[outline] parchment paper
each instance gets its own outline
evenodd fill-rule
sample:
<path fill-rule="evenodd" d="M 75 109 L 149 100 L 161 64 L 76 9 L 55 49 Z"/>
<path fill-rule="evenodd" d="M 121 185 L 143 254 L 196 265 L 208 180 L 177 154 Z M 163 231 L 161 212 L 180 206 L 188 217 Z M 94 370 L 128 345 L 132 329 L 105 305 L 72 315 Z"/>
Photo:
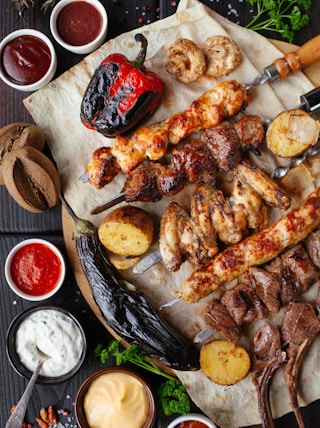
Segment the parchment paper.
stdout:
<path fill-rule="evenodd" d="M 188 107 L 192 101 L 224 79 L 203 77 L 196 82 L 187 85 L 180 83 L 165 71 L 165 52 L 177 38 L 188 38 L 200 45 L 211 35 L 226 35 L 235 40 L 241 49 L 242 63 L 228 78 L 247 83 L 262 72 L 263 68 L 283 54 L 265 38 L 228 21 L 195 0 L 181 0 L 176 14 L 129 33 L 123 34 L 107 43 L 45 87 L 24 100 L 25 105 L 36 123 L 46 133 L 47 141 L 60 173 L 63 191 L 67 200 L 79 217 L 89 219 L 98 226 L 106 212 L 96 216 L 90 216 L 88 211 L 121 191 L 124 178 L 121 174 L 111 183 L 102 190 L 98 190 L 87 184 L 81 184 L 78 179 L 84 172 L 94 150 L 100 146 L 113 144 L 111 140 L 85 128 L 80 122 L 80 106 L 83 94 L 94 70 L 107 55 L 114 52 L 120 52 L 133 60 L 139 49 L 134 40 L 134 34 L 139 31 L 145 35 L 149 41 L 146 66 L 158 73 L 165 83 L 165 92 L 161 105 L 148 123 L 155 123 Z M 199 372 L 177 372 L 177 376 L 182 380 L 194 402 L 215 422 L 222 428 L 232 428 L 260 423 L 255 390 L 250 375 L 238 384 L 227 388 L 216 385 Z M 313 85 L 302 73 L 297 73 L 286 81 L 270 86 L 266 84 L 251 91 L 252 101 L 246 112 L 260 115 L 264 118 L 271 118 L 283 110 L 298 105 L 300 95 L 312 89 Z M 151 302 L 157 307 L 171 300 L 173 291 L 178 289 L 181 283 L 191 272 L 193 267 L 185 262 L 179 272 L 170 275 L 160 262 L 143 275 L 133 275 L 129 270 L 123 274 L 140 286 Z M 318 369 L 320 362 L 320 343 L 318 339 L 313 345 L 304 362 L 299 379 L 299 402 L 303 406 L 320 397 L 320 375 Z M 181 330 L 192 339 L 204 327 L 201 312 L 209 297 L 197 304 L 191 305 L 181 302 L 165 310 L 164 314 Z M 273 417 L 278 417 L 290 411 L 287 394 L 280 369 L 274 379 L 271 396 Z M 157 222 L 171 198 L 164 198 L 158 203 L 135 203 L 153 214 Z M 267 155 L 253 160 L 269 172 L 280 161 Z M 192 189 L 191 185 L 173 198 L 189 208 Z M 307 297 L 313 299 L 317 289 L 316 284 Z M 249 346 L 248 335 L 253 333 L 248 331 L 243 341 L 244 346 Z"/>

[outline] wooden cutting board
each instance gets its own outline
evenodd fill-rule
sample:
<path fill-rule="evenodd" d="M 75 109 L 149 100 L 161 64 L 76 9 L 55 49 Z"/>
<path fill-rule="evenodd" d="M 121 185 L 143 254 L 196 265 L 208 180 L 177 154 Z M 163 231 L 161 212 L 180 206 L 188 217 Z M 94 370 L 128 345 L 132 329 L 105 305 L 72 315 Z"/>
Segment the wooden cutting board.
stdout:
<path fill-rule="evenodd" d="M 62 215 L 63 233 L 67 252 L 74 275 L 78 285 L 85 299 L 96 316 L 106 328 L 116 339 L 121 340 L 106 323 L 103 318 L 97 305 L 96 305 L 91 293 L 89 285 L 84 275 L 78 258 L 74 241 L 72 239 L 72 232 L 73 222 L 71 218 L 63 208 L 62 211 Z M 320 86 L 320 62 L 305 69 L 304 72 L 315 86 Z M 284 42 L 272 40 L 273 43 L 284 53 L 295 50 L 298 47 Z"/>

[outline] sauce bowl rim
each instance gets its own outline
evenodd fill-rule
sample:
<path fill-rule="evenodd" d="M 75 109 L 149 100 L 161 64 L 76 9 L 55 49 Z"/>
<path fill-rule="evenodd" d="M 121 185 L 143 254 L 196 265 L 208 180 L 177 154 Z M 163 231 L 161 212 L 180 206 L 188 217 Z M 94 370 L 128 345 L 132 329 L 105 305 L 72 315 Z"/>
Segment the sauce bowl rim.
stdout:
<path fill-rule="evenodd" d="M 0 45 L 0 78 L 9 86 L 20 91 L 24 91 L 28 92 L 35 91 L 42 88 L 52 80 L 55 74 L 57 67 L 57 58 L 55 50 L 50 38 L 40 31 L 30 28 L 24 29 L 19 29 L 12 32 L 8 34 L 1 40 Z M 7 75 L 4 70 L 2 64 L 2 53 L 6 45 L 11 41 L 18 37 L 24 35 L 28 35 L 36 37 L 43 41 L 48 47 L 50 52 L 51 58 L 50 65 L 47 71 L 43 77 L 37 81 L 33 83 L 24 85 L 20 85 L 11 80 Z"/>
<path fill-rule="evenodd" d="M 177 428 L 179 423 L 190 421 L 195 421 L 202 422 L 209 428 L 217 428 L 217 426 L 206 416 L 202 414 L 198 413 L 189 413 L 185 415 L 181 415 L 177 417 L 173 420 L 167 425 L 167 428 Z"/>
<path fill-rule="evenodd" d="M 65 49 L 73 53 L 78 54 L 87 54 L 92 52 L 98 48 L 102 45 L 106 37 L 108 29 L 108 17 L 107 12 L 105 8 L 102 3 L 98 0 L 60 0 L 54 7 L 51 13 L 50 18 L 50 30 L 53 37 L 57 43 Z M 94 40 L 87 44 L 78 46 L 71 45 L 63 40 L 60 36 L 57 29 L 57 19 L 60 12 L 65 6 L 71 3 L 75 3 L 76 2 L 85 2 L 95 7 L 102 19 L 102 24 L 101 29 L 98 35 Z"/>
<path fill-rule="evenodd" d="M 12 248 L 8 254 L 6 258 L 5 265 L 5 277 L 8 284 L 11 289 L 15 294 L 24 299 L 30 301 L 37 302 L 45 300 L 51 297 L 58 292 L 62 286 L 64 282 L 66 274 L 66 263 L 64 258 L 61 252 L 56 245 L 47 240 L 38 238 L 32 238 L 21 241 Z M 17 251 L 22 248 L 33 243 L 39 243 L 44 245 L 50 248 L 58 257 L 60 261 L 61 265 L 61 270 L 59 279 L 57 283 L 53 289 L 47 293 L 36 296 L 31 295 L 24 292 L 20 290 L 14 282 L 11 276 L 10 269 L 13 258 Z"/>

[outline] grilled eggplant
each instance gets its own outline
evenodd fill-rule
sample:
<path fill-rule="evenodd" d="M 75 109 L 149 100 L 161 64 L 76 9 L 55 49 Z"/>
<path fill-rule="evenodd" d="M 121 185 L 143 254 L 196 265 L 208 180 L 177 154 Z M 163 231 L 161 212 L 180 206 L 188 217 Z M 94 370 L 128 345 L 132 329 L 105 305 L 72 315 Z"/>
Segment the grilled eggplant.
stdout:
<path fill-rule="evenodd" d="M 60 197 L 74 221 L 73 236 L 76 243 L 77 253 L 83 270 L 91 289 L 92 294 L 106 322 L 114 332 L 130 345 L 136 344 L 142 352 L 157 359 L 166 366 L 176 370 L 199 370 L 199 352 L 189 340 L 169 324 L 149 303 L 141 291 L 124 279 L 111 263 L 105 248 L 100 242 L 97 233 L 97 229 L 90 221 L 79 219 L 67 204 L 63 197 Z"/>

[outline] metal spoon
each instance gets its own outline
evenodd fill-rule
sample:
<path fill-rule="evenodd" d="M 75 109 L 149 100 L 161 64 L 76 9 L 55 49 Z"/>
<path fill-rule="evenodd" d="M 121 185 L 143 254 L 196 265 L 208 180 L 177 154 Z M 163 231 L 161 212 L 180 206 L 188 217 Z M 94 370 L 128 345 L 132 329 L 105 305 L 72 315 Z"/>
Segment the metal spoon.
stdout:
<path fill-rule="evenodd" d="M 20 399 L 14 411 L 11 415 L 6 424 L 5 428 L 19 428 L 22 426 L 27 407 L 29 401 L 35 384 L 39 375 L 41 369 L 45 361 L 52 358 L 44 353 L 36 346 L 38 353 L 39 359 L 36 367 L 23 394 Z"/>

